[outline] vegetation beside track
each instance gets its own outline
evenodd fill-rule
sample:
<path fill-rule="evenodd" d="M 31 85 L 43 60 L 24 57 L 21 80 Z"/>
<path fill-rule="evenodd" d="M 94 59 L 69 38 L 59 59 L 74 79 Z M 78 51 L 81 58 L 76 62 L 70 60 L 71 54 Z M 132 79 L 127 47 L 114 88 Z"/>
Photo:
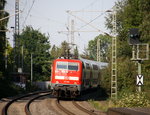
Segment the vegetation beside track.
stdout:
<path fill-rule="evenodd" d="M 14 96 L 21 93 L 24 93 L 24 89 L 19 87 L 19 86 L 14 85 L 13 83 L 5 79 L 0 79 L 0 93 L 1 91 L 0 95 L 0 99 L 4 97 L 9 97 Z"/>
<path fill-rule="evenodd" d="M 14 84 L 11 80 L 3 78 L 1 78 L 0 81 L 0 92 L 3 92 L 1 93 L 0 94 L 0 99 L 6 97 L 10 97 L 22 94 L 24 94 L 35 91 L 39 90 L 41 89 L 39 89 L 35 86 L 30 84 L 32 83 L 28 82 L 26 85 L 26 88 L 21 88 L 21 87 Z"/>
<path fill-rule="evenodd" d="M 92 106 L 98 110 L 100 110 L 104 112 L 106 112 L 110 106 L 108 105 L 108 101 L 100 101 L 102 102 L 99 101 L 89 100 L 89 102 Z"/>
<path fill-rule="evenodd" d="M 147 93 L 140 93 L 136 92 L 138 93 L 126 93 L 122 94 L 121 98 L 116 101 L 114 101 L 114 103 L 116 106 L 117 107 L 150 107 L 150 100 L 147 95 Z"/>
<path fill-rule="evenodd" d="M 121 94 L 120 98 L 119 96 L 117 100 L 113 100 L 109 99 L 100 101 L 90 100 L 89 101 L 90 104 L 95 108 L 99 110 L 103 110 L 101 111 L 105 112 L 109 109 L 107 108 L 120 107 L 128 107 L 132 108 L 133 107 L 143 107 L 145 108 L 150 107 L 150 102 L 149 93 L 141 93 L 135 92 L 137 93 L 125 93 Z"/>
<path fill-rule="evenodd" d="M 140 38 L 140 42 L 142 43 L 146 43 L 150 44 L 150 22 L 149 20 L 150 14 L 148 14 L 150 7 L 150 1 L 148 0 L 121 0 L 116 2 L 117 9 L 116 13 L 117 31 L 117 80 L 117 88 L 118 100 L 112 100 L 108 99 L 108 100 L 104 102 L 107 103 L 105 108 L 112 107 L 149 107 L 150 99 L 150 94 L 149 96 L 150 91 L 149 86 L 150 88 L 150 62 L 149 60 L 145 61 L 142 61 L 142 68 L 141 72 L 144 77 L 144 85 L 141 86 L 141 92 L 145 92 L 143 93 L 137 93 L 138 89 L 136 85 L 136 77 L 138 74 L 137 66 L 137 62 L 135 61 L 131 61 L 132 55 L 132 48 L 130 44 L 129 46 L 128 39 L 129 41 L 128 30 L 131 28 L 139 28 L 141 34 Z M 107 60 L 109 63 L 109 67 L 102 72 L 103 77 L 101 82 L 103 87 L 107 92 L 110 98 L 111 87 L 110 89 L 111 79 L 111 46 L 108 51 Z M 111 13 L 107 15 L 106 20 L 106 26 L 111 32 L 113 31 L 112 20 L 113 15 Z M 88 46 L 92 46 L 93 47 L 88 47 L 93 53 L 95 48 L 96 49 L 96 38 L 95 39 L 90 41 Z M 92 104 L 98 108 L 103 109 L 104 105 L 97 101 L 91 101 Z M 102 60 L 103 60 L 107 57 L 102 56 Z M 101 36 L 98 36 L 97 39 L 101 39 Z M 97 56 L 96 52 L 93 58 Z"/>

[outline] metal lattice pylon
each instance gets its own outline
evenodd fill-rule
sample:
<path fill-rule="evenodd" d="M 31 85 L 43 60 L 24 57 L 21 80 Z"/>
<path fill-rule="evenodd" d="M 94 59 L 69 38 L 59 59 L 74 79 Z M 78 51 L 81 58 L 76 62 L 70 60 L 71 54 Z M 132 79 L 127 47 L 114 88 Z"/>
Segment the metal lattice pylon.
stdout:
<path fill-rule="evenodd" d="M 116 9 L 114 6 L 113 15 L 113 31 L 112 46 L 112 66 L 111 69 L 112 67 L 111 74 L 111 98 L 117 99 L 117 46 L 116 31 Z"/>
<path fill-rule="evenodd" d="M 97 61 L 101 62 L 99 61 L 101 61 L 100 48 L 100 39 L 97 39 Z"/>
<path fill-rule="evenodd" d="M 19 35 L 19 12 L 18 14 L 19 10 L 19 0 L 16 0 L 15 3 L 15 28 L 14 41 L 15 55 L 16 55 L 15 58 L 17 59 L 15 59 L 18 69 L 20 66 L 20 56 L 19 52 L 20 46 L 19 37 L 18 39 Z"/>
<path fill-rule="evenodd" d="M 74 44 L 75 46 L 74 39 L 74 20 L 71 20 L 71 53 L 75 52 L 74 51 Z"/>

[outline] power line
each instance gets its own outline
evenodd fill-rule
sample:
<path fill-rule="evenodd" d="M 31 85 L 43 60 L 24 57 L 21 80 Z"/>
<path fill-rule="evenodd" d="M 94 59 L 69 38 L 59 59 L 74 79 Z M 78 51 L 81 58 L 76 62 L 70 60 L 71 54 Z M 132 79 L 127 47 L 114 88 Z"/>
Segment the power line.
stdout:
<path fill-rule="evenodd" d="M 87 6 L 83 8 L 82 9 L 82 10 L 86 9 L 91 6 L 94 5 L 97 0 L 95 0 L 92 2 Z"/>
<path fill-rule="evenodd" d="M 22 11 L 24 11 L 27 5 L 27 0 L 26 1 Z"/>
<path fill-rule="evenodd" d="M 27 19 L 30 13 L 33 6 L 35 2 L 35 0 L 33 0 L 32 4 L 30 8 L 26 17 L 22 25 L 24 26 Z"/>
<path fill-rule="evenodd" d="M 106 12 L 102 13 L 98 16 L 86 24 L 82 26 L 77 30 L 79 30 L 84 27 L 88 25 L 103 15 L 103 14 Z"/>
<path fill-rule="evenodd" d="M 51 18 L 48 18 L 48 17 L 40 17 L 40 16 L 30 15 L 32 17 L 40 20 L 40 19 L 43 19 L 44 20 L 52 21 L 58 24 L 58 23 L 62 25 L 66 25 L 62 22 Z M 39 19 L 39 18 L 41 18 Z"/>

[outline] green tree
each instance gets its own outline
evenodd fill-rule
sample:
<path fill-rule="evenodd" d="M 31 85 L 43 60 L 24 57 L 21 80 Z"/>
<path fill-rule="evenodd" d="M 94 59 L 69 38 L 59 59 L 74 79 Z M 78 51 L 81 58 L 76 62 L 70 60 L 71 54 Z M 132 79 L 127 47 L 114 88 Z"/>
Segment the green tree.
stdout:
<path fill-rule="evenodd" d="M 77 46 L 76 47 L 74 50 L 74 56 L 78 58 L 79 54 Z"/>
<path fill-rule="evenodd" d="M 53 59 L 55 59 L 59 57 L 59 51 L 58 46 L 57 48 L 54 44 L 53 46 L 50 53 Z"/>
<path fill-rule="evenodd" d="M 50 66 L 48 62 L 49 61 L 51 56 L 50 55 L 50 44 L 48 40 L 49 38 L 44 35 L 46 34 L 42 34 L 39 30 L 35 30 L 31 27 L 27 26 L 23 31 L 20 36 L 20 40 L 23 47 L 24 45 L 24 71 L 29 72 L 30 72 L 30 68 L 31 54 L 33 55 L 33 66 L 34 80 L 48 80 L 50 75 Z"/>
<path fill-rule="evenodd" d="M 5 68 L 5 59 L 4 54 L 5 56 L 5 52 L 6 46 L 5 48 L 6 40 L 6 34 L 5 29 L 6 31 L 8 19 L 7 19 L 0 21 L 0 30 L 4 30 L 0 32 L 0 71 L 3 75 L 4 74 Z M 9 15 L 7 12 L 3 11 L 5 6 L 6 2 L 5 0 L 1 0 L 0 3 L 0 10 L 2 10 L 0 13 L 0 19 L 1 19 Z"/>
<path fill-rule="evenodd" d="M 109 36 L 105 35 L 100 35 L 95 38 L 94 39 L 94 40 L 89 41 L 88 45 L 88 49 L 87 49 L 89 52 L 90 59 L 96 60 L 97 58 L 97 40 L 100 39 L 100 47 L 101 57 L 102 61 L 109 61 L 107 60 L 108 58 L 108 53 L 110 52 L 108 52 L 110 48 L 111 40 L 111 38 Z"/>
<path fill-rule="evenodd" d="M 61 43 L 60 52 L 60 56 L 67 56 L 68 54 L 68 50 L 69 48 L 70 50 L 69 45 L 66 41 L 64 41 Z"/>
<path fill-rule="evenodd" d="M 53 59 L 55 59 L 59 57 L 62 57 L 67 56 L 71 54 L 72 56 L 71 51 L 71 49 L 69 45 L 66 41 L 63 41 L 59 47 L 56 47 L 54 44 L 53 46 L 50 52 L 51 52 L 51 55 Z M 78 57 L 79 55 L 78 48 L 76 47 L 73 52 L 72 52 L 75 57 Z"/>
<path fill-rule="evenodd" d="M 144 43 L 146 42 L 150 43 L 150 28 L 149 30 L 150 26 L 150 12 L 149 14 L 150 10 L 149 12 L 150 6 L 150 0 L 139 0 L 140 4 L 140 10 L 142 17 L 142 23 L 140 24 L 140 28 L 142 33 L 141 34 L 141 38 Z"/>
<path fill-rule="evenodd" d="M 80 55 L 81 57 L 86 59 L 90 59 L 89 53 L 86 47 L 84 47 L 84 49 L 83 54 Z"/>

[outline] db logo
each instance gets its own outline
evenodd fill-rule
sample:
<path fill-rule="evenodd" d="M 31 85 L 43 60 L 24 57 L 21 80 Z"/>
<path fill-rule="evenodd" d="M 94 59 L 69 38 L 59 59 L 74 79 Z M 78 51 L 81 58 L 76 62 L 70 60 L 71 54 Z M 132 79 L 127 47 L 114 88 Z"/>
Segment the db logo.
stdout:
<path fill-rule="evenodd" d="M 65 76 L 65 80 L 69 80 L 69 77 L 67 76 Z"/>

